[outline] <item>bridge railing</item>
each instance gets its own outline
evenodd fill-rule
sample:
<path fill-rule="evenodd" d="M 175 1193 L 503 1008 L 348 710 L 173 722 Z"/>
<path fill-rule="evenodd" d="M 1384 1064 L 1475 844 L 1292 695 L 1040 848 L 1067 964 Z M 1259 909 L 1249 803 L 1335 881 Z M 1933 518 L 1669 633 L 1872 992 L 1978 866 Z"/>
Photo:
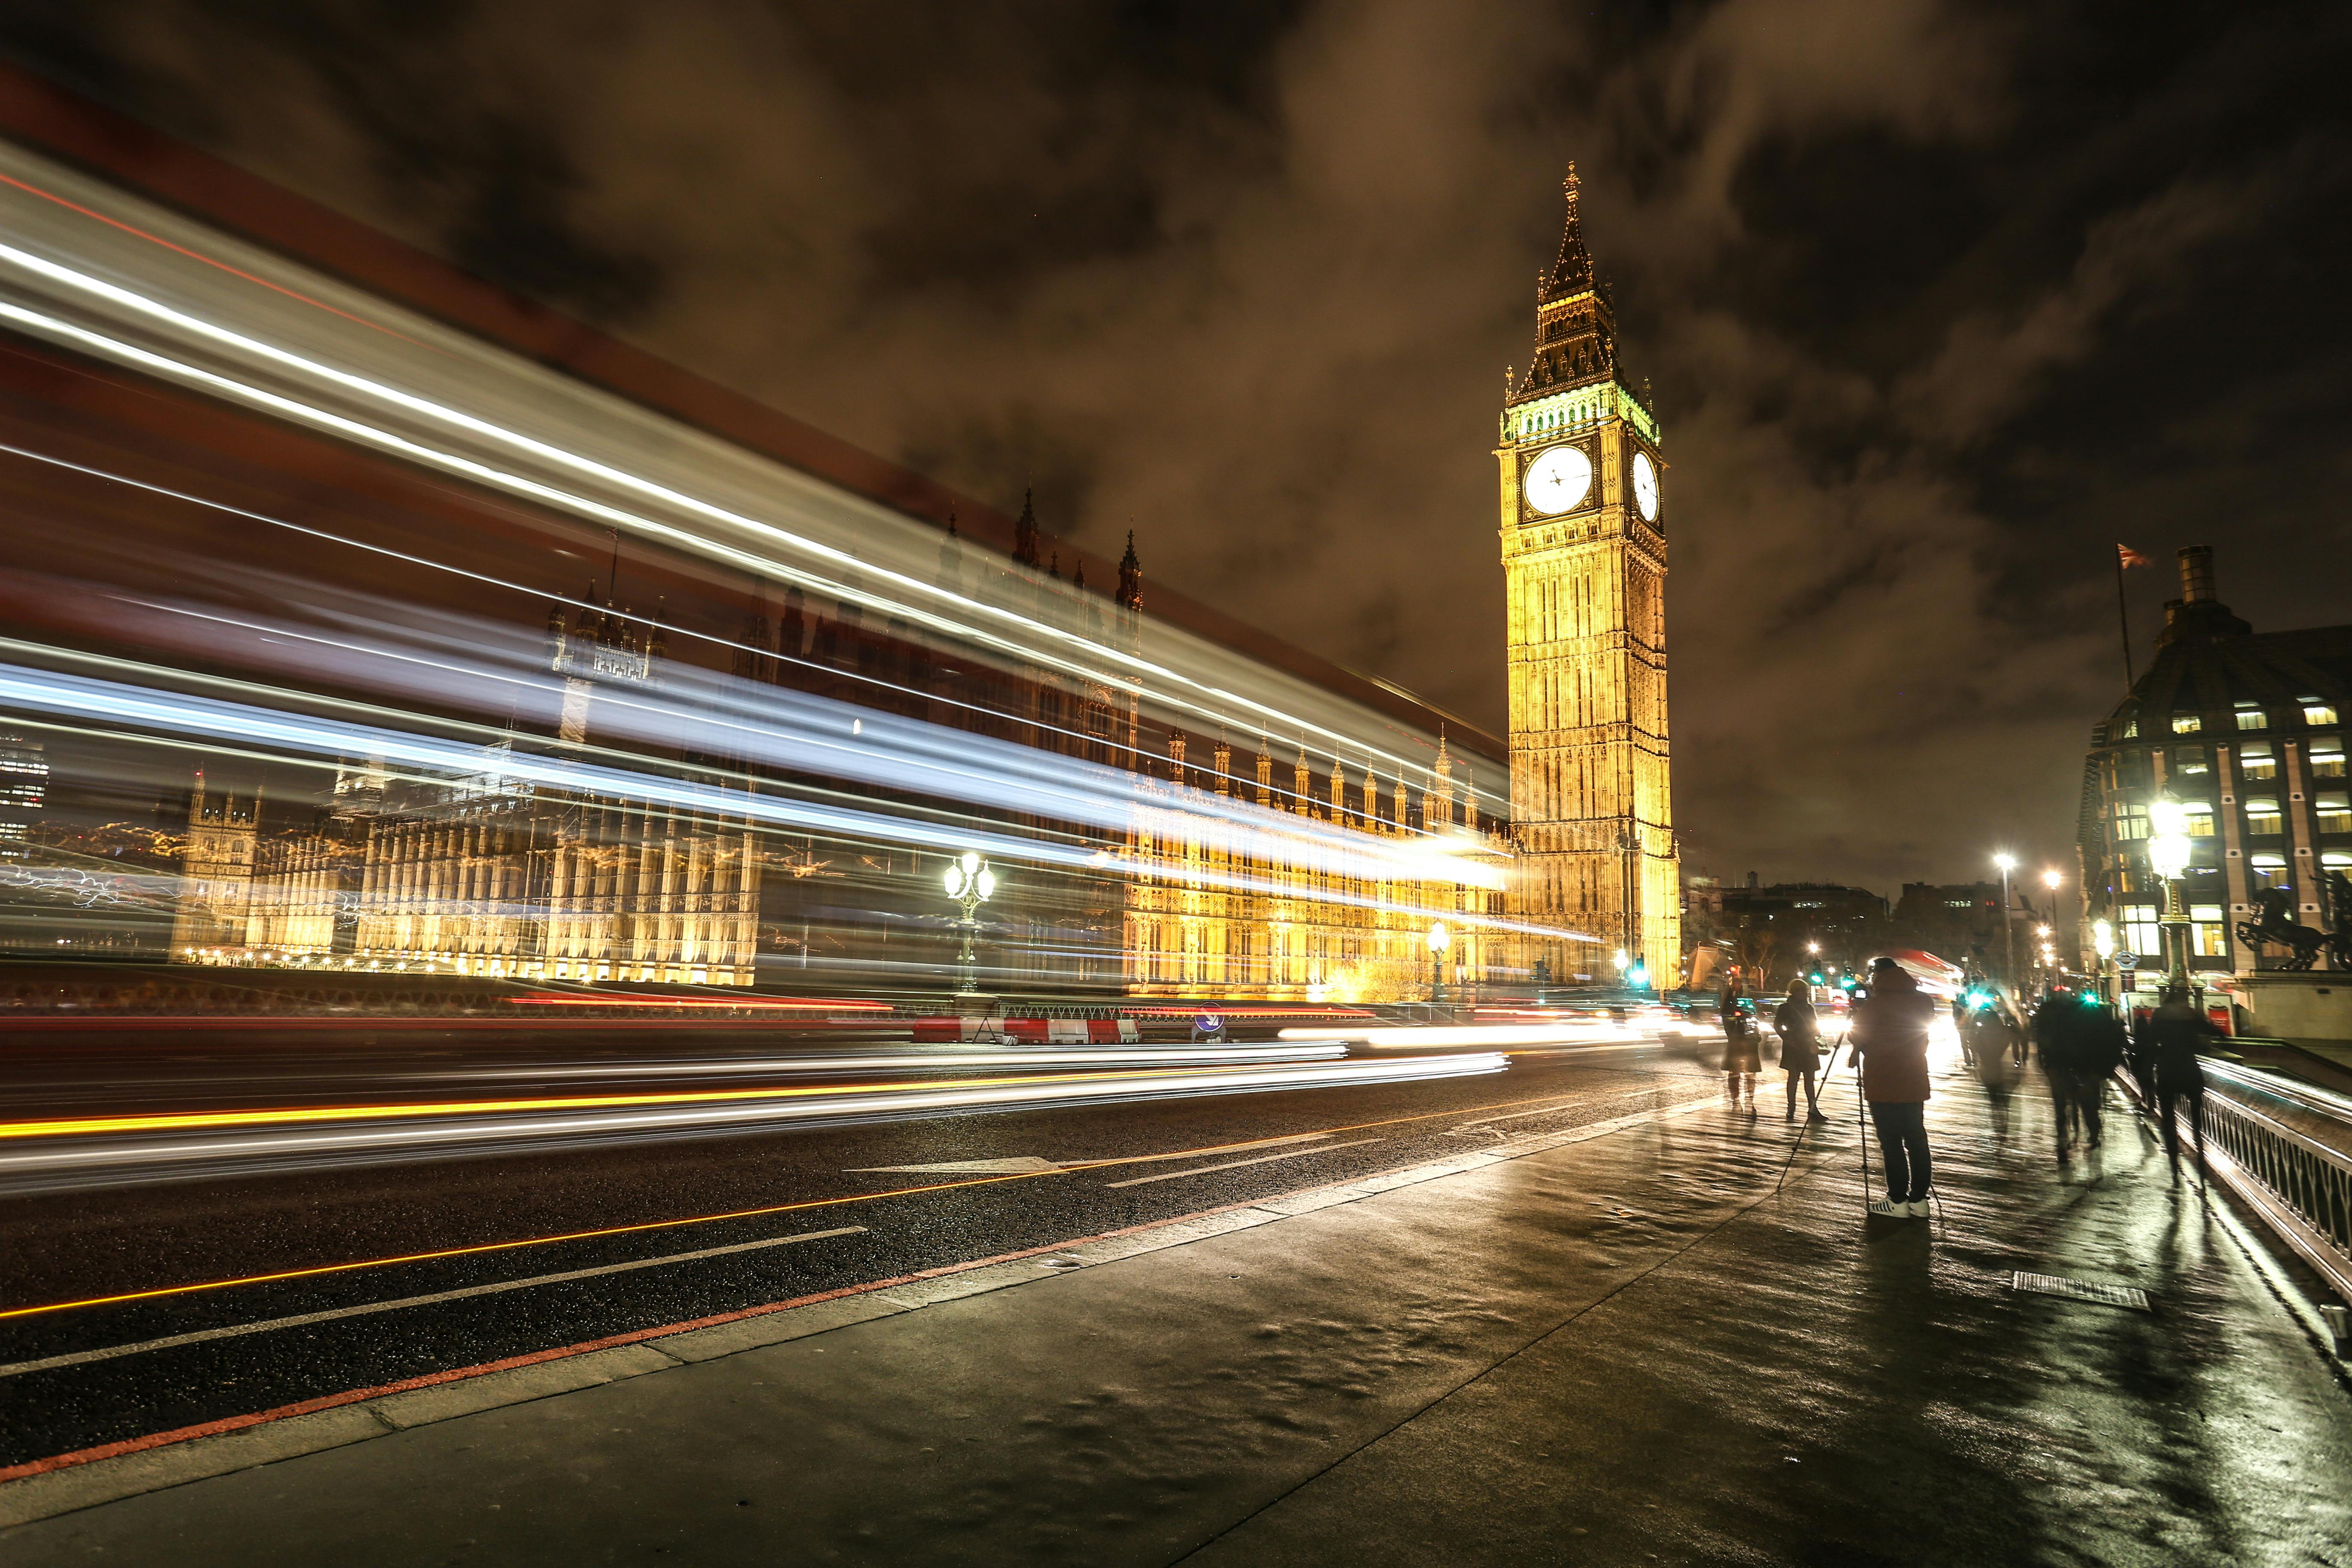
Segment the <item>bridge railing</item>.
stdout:
<path fill-rule="evenodd" d="M 2352 1303 L 2352 1098 L 2207 1058 L 2201 1064 L 2207 1081 L 2204 1119 L 2209 1166 L 2282 1240 L 2323 1276 L 2340 1299 Z M 2184 1141 L 2189 1136 L 2185 1122 L 2178 1131 Z"/>

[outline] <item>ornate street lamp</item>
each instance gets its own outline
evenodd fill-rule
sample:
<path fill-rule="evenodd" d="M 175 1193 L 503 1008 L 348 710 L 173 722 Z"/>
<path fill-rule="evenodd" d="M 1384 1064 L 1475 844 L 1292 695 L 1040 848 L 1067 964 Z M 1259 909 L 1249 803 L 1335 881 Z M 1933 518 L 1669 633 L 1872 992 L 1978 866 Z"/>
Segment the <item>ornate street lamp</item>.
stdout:
<path fill-rule="evenodd" d="M 1443 1005 L 1444 963 L 1451 944 L 1451 933 L 1443 921 L 1433 924 L 1427 934 L 1427 941 L 1432 955 L 1432 1006 Z"/>
<path fill-rule="evenodd" d="M 968 851 L 950 865 L 943 879 L 947 892 L 958 902 L 961 912 L 958 925 L 961 942 L 958 958 L 960 980 L 959 997 L 978 997 L 974 941 L 977 932 L 976 908 L 991 897 L 997 883 L 992 871 L 981 855 Z"/>
<path fill-rule="evenodd" d="M 2148 807 L 2152 832 L 2147 850 L 2151 870 L 2165 883 L 2166 903 L 2160 927 L 2166 950 L 2167 987 L 2188 988 L 2188 921 L 2179 883 L 2189 863 L 2192 847 L 2187 830 L 2187 813 L 2180 804 L 2168 795 L 2159 795 Z"/>

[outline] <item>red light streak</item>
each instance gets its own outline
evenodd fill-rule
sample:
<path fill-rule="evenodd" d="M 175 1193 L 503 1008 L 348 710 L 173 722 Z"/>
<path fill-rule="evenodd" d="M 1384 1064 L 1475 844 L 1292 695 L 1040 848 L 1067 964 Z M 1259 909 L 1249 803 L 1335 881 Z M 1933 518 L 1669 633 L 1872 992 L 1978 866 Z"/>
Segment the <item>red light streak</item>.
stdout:
<path fill-rule="evenodd" d="M 557 994 L 536 994 L 504 999 L 512 1005 L 621 1007 L 665 1009 L 710 1008 L 752 1008 L 804 1011 L 891 1011 L 891 1004 L 871 1001 L 836 1000 L 786 1001 L 761 998 L 718 999 L 568 995 Z"/>

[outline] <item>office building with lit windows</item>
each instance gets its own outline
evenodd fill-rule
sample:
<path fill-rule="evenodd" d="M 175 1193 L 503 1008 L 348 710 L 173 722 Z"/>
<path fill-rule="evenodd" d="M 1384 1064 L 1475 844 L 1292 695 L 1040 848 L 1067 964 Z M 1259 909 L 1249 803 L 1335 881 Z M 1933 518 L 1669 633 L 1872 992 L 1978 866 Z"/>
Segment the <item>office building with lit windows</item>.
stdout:
<path fill-rule="evenodd" d="M 2284 964 L 2286 947 L 2245 940 L 2240 924 L 2259 922 L 2263 890 L 2284 889 L 2295 922 L 2320 931 L 2332 929 L 2331 878 L 2352 878 L 2352 779 L 2347 776 L 2344 715 L 2352 710 L 2352 626 L 2259 633 L 2217 599 L 2210 546 L 2180 550 L 2181 597 L 2168 603 L 2155 660 L 2116 710 L 2095 729 L 2085 767 L 2078 837 L 2087 921 L 2111 921 L 2118 948 L 2140 956 L 2144 970 L 2158 971 L 2164 890 L 2147 863 L 2150 802 L 2167 795 L 2183 807 L 2193 851 L 2184 882 L 2193 971 L 2247 973 Z"/>

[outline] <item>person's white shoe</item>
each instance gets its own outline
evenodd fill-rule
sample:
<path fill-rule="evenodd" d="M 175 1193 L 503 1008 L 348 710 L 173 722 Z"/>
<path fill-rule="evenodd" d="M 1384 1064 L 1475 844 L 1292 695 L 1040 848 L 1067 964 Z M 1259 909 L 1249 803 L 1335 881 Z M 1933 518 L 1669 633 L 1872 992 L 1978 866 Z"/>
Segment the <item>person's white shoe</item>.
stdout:
<path fill-rule="evenodd" d="M 1883 1198 L 1872 1202 L 1867 1207 L 1870 1214 L 1884 1217 L 1907 1217 L 1910 1212 L 1907 1203 Z"/>
<path fill-rule="evenodd" d="M 1913 1217 L 1927 1217 L 1930 1214 L 1930 1206 L 1926 1199 L 1908 1202 L 1905 1206 L 1909 1215 Z"/>

